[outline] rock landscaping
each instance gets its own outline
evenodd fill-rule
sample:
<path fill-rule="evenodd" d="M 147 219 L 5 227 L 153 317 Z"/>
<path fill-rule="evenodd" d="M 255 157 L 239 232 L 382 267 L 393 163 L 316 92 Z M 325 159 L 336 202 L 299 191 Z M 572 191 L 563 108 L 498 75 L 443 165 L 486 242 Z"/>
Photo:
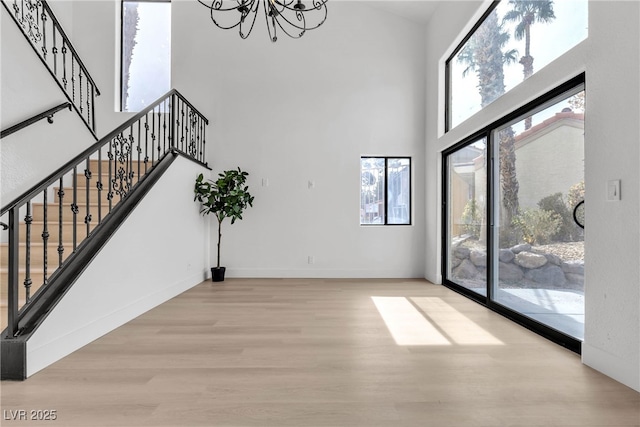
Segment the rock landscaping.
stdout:
<path fill-rule="evenodd" d="M 583 291 L 584 285 L 584 261 L 580 259 L 567 259 L 581 256 L 569 243 L 567 248 L 562 248 L 560 244 L 556 244 L 551 247 L 533 247 L 528 244 L 521 244 L 508 248 L 500 249 L 498 266 L 500 286 L 515 288 L 531 288 L 564 289 L 578 291 Z M 452 277 L 461 279 L 468 283 L 474 279 L 484 283 L 486 276 L 487 257 L 486 250 L 483 246 L 476 245 L 468 239 L 460 239 L 453 244 L 451 261 Z M 572 252 L 571 256 L 566 256 L 567 252 Z"/>

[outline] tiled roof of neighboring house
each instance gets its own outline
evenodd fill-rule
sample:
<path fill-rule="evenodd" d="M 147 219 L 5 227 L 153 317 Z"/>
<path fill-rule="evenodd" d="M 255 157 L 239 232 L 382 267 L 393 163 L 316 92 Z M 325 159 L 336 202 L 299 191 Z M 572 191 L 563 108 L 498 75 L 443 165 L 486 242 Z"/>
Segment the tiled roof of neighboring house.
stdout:
<path fill-rule="evenodd" d="M 560 112 L 525 131 L 519 134 L 515 138 L 516 142 L 524 140 L 544 130 L 546 130 L 552 125 L 562 120 L 574 120 L 577 122 L 584 122 L 584 113 L 574 113 L 570 108 L 565 108 Z"/>
<path fill-rule="evenodd" d="M 516 149 L 530 142 L 535 140 L 544 134 L 562 124 L 572 124 L 576 127 L 584 126 L 584 113 L 575 113 L 569 108 L 565 108 L 560 112 L 525 131 L 515 136 L 516 145 Z M 484 155 L 482 154 L 473 160 L 475 168 L 478 169 L 485 167 L 485 162 Z"/>

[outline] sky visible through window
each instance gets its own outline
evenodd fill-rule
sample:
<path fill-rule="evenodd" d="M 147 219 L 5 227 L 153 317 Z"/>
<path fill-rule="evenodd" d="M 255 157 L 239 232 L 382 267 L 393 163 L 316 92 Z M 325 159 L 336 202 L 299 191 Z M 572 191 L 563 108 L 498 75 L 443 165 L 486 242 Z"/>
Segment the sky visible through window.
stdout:
<path fill-rule="evenodd" d="M 531 39 L 530 54 L 534 58 L 533 67 L 535 73 L 588 37 L 588 4 L 586 0 L 557 0 L 552 2 L 555 19 L 547 23 L 536 22 L 531 27 Z M 450 61 L 451 119 L 450 127 L 453 128 L 477 112 L 481 110 L 481 98 L 478 87 L 478 78 L 476 73 L 472 71 L 463 78 L 463 72 L 468 65 L 458 60 L 459 54 Z M 517 62 L 524 54 L 525 48 L 525 39 L 517 40 L 514 35 L 515 23 L 506 22 L 503 29 L 510 35 L 509 40 L 503 47 L 503 52 L 515 49 L 518 53 L 516 62 L 504 65 L 504 73 L 505 93 L 523 81 L 523 65 Z M 514 7 L 506 0 L 502 0 L 497 7 L 498 22 L 501 23 L 504 15 Z"/>
<path fill-rule="evenodd" d="M 131 58 L 131 63 L 129 69 L 128 96 L 125 102 L 125 111 L 137 112 L 143 109 L 171 89 L 171 4 L 167 2 L 125 2 L 124 7 L 137 7 L 138 15 L 137 30 L 134 35 L 125 33 L 123 37 L 135 37 Z"/>

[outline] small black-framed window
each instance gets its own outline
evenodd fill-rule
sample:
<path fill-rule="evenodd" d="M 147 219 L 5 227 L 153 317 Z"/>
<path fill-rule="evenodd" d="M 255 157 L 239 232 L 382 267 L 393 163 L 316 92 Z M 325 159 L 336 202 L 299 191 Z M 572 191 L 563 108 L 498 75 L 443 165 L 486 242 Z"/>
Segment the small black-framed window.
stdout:
<path fill-rule="evenodd" d="M 361 160 L 360 225 L 411 225 L 411 157 L 380 157 L 362 156 Z"/>
<path fill-rule="evenodd" d="M 122 0 L 121 4 L 120 95 L 120 111 L 127 112 L 138 112 L 154 102 L 158 98 L 171 89 L 171 0 Z"/>

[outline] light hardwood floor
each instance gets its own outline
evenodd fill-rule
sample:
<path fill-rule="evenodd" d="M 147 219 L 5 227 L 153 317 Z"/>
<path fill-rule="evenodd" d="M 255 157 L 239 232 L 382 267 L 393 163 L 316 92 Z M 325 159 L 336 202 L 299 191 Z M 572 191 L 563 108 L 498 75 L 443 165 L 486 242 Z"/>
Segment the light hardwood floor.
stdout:
<path fill-rule="evenodd" d="M 392 426 L 640 426 L 640 394 L 581 364 L 579 357 L 451 291 L 422 280 L 231 279 L 221 284 L 206 282 L 147 313 L 22 382 L 1 382 L 3 419 L 20 410 L 56 410 L 57 421 L 3 421 L 1 426 Z"/>

